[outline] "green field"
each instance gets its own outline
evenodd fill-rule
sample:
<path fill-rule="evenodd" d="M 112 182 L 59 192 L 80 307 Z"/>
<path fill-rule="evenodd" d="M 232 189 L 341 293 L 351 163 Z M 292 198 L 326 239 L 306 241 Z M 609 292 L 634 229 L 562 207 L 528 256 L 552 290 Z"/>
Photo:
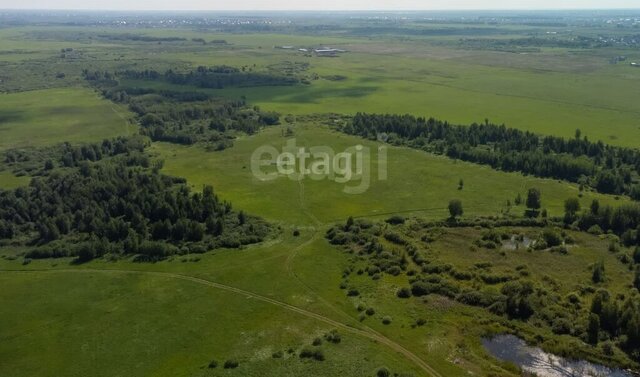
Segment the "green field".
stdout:
<path fill-rule="evenodd" d="M 255 66 L 258 70 L 286 62 L 310 63 L 308 73 L 317 74 L 321 78 L 306 86 L 286 87 L 241 88 L 221 91 L 221 95 L 237 98 L 244 94 L 251 102 L 276 111 L 299 114 L 334 112 L 352 114 L 359 111 L 372 112 L 408 113 L 462 123 L 481 122 L 486 118 L 494 122 L 539 133 L 572 136 L 577 127 L 591 139 L 631 147 L 640 144 L 640 126 L 636 101 L 640 93 L 640 71 L 626 64 L 612 65 L 607 62 L 612 55 L 597 50 L 577 51 L 562 49 L 549 49 L 536 53 L 522 54 L 494 51 L 467 50 L 443 47 L 442 43 L 452 43 L 447 38 L 423 39 L 409 38 L 400 43 L 391 38 L 367 38 L 324 36 L 303 36 L 276 34 L 224 34 L 163 30 L 148 30 L 143 34 L 150 36 L 216 39 L 225 39 L 229 45 L 203 47 L 177 43 L 166 45 L 97 41 L 87 38 L 93 34 L 112 33 L 108 28 L 77 36 L 72 28 L 56 28 L 48 34 L 42 29 L 30 27 L 3 31 L 8 37 L 0 42 L 0 51 L 7 51 L 3 59 L 11 66 L 39 62 L 38 58 L 55 61 L 59 70 L 71 73 L 56 85 L 68 85 L 76 82 L 80 66 L 98 69 L 111 66 L 144 68 L 150 65 L 179 67 L 205 65 Z M 306 57 L 297 51 L 273 49 L 280 45 L 308 46 L 327 45 L 349 51 L 337 58 Z M 76 60 L 68 61 L 56 57 L 58 46 L 73 47 L 84 54 Z M 340 75 L 347 77 L 342 81 L 330 81 L 321 77 Z M 636 53 L 629 51 L 629 58 L 637 57 Z M 105 47 L 119 51 L 106 53 Z M 126 29 L 118 33 L 134 32 Z"/>
<path fill-rule="evenodd" d="M 360 144 L 371 149 L 372 176 L 370 189 L 362 194 L 353 195 L 342 192 L 345 186 L 326 179 L 314 181 L 310 176 L 299 182 L 283 177 L 273 181 L 261 182 L 254 178 L 251 169 L 251 155 L 259 146 L 270 145 L 280 151 L 289 138 L 282 136 L 283 127 L 270 128 L 256 135 L 242 138 L 235 143 L 234 147 L 224 151 L 213 153 L 196 146 L 186 147 L 163 143 L 155 143 L 151 149 L 164 161 L 164 172 L 171 175 L 186 177 L 195 190 L 205 185 L 213 185 L 218 193 L 239 207 L 271 220 L 296 225 L 328 224 L 349 217 L 384 217 L 393 214 L 418 215 L 439 219 L 448 216 L 447 203 L 452 199 L 462 199 L 467 215 L 498 215 L 507 210 L 507 201 L 513 202 L 519 192 L 523 196 L 530 187 L 537 187 L 542 191 L 544 206 L 552 217 L 562 215 L 565 198 L 578 196 L 578 186 L 552 180 L 528 177 L 515 173 L 498 172 L 484 166 L 457 161 L 406 148 L 389 147 L 387 167 L 388 180 L 380 181 L 376 177 L 378 163 L 376 151 L 379 144 L 331 131 L 327 127 L 313 124 L 301 124 L 294 128 L 296 144 L 301 147 L 330 146 L 337 153 Z M 605 203 L 616 204 L 614 197 L 587 193 L 580 199 L 585 208 L 594 197 Z M 524 206 L 510 208 L 514 214 L 520 215 Z M 464 179 L 464 190 L 456 190 L 460 179 Z M 347 186 L 356 186 L 358 182 L 350 182 Z"/>
<path fill-rule="evenodd" d="M 87 88 L 64 88 L 32 91 L 8 94 L 0 94 L 0 150 L 9 148 L 32 147 L 50 145 L 67 141 L 72 142 L 97 141 L 121 135 L 127 135 L 134 132 L 134 127 L 129 122 L 130 113 L 125 109 L 100 98 L 98 94 Z"/>
<path fill-rule="evenodd" d="M 623 296 L 632 290 L 633 264 L 619 261 L 633 254 L 631 247 L 611 252 L 610 238 L 570 230 L 576 242 L 566 255 L 549 251 L 491 250 L 474 246 L 485 230 L 475 226 L 445 228 L 435 240 L 426 241 L 422 222 L 446 220 L 450 199 L 460 199 L 464 208 L 463 220 L 522 217 L 526 206 L 513 204 L 531 188 L 539 188 L 548 217 L 562 217 L 566 198 L 578 198 L 583 211 L 595 200 L 614 207 L 632 202 L 629 197 L 599 194 L 569 182 L 504 172 L 407 147 L 395 147 L 335 131 L 328 114 L 387 113 L 434 117 L 454 123 L 492 122 L 545 135 L 573 137 L 577 128 L 590 139 L 632 148 L 640 146 L 640 70 L 626 64 L 610 64 L 611 56 L 626 54 L 629 61 L 640 58 L 636 49 L 577 49 L 544 47 L 535 52 L 520 53 L 460 47 L 458 34 L 439 36 L 380 34 L 369 36 L 330 29 L 305 18 L 311 31 L 228 31 L 191 27 L 23 26 L 0 28 L 0 150 L 47 147 L 67 141 L 74 145 L 140 133 L 135 114 L 127 105 L 107 100 L 84 79 L 82 71 L 185 70 L 200 66 L 230 65 L 260 72 L 279 72 L 293 63 L 309 84 L 208 89 L 143 80 L 120 80 L 123 86 L 207 93 L 234 99 L 245 97 L 249 106 L 280 113 L 281 124 L 264 128 L 254 134 L 234 133 L 233 147 L 211 152 L 211 144 L 184 145 L 152 141 L 146 151 L 153 161 L 162 160 L 162 174 L 184 178 L 194 193 L 209 185 L 237 211 L 261 217 L 274 224 L 273 233 L 262 243 L 193 255 L 187 246 L 171 257 L 151 263 L 139 262 L 128 256 L 111 254 L 79 265 L 70 257 L 30 260 L 24 253 L 40 245 L 19 240 L 0 240 L 0 376 L 374 376 L 382 366 L 398 376 L 520 376 L 518 369 L 489 357 L 479 340 L 489 332 L 517 331 L 530 340 L 539 336 L 550 343 L 574 340 L 571 336 L 554 334 L 542 324 L 511 320 L 439 295 L 398 299 L 397 290 L 409 285 L 410 276 L 383 273 L 379 280 L 349 270 L 369 267 L 363 256 L 329 243 L 325 236 L 329 229 L 350 217 L 378 223 L 396 215 L 408 218 L 406 224 L 394 228 L 437 263 L 452 264 L 456 269 L 473 270 L 478 263 L 490 262 L 496 274 L 516 274 L 520 265 L 526 265 L 530 278 L 562 298 L 584 287 L 606 289 Z M 361 144 L 373 153 L 364 162 L 371 170 L 371 182 L 363 194 L 346 194 L 343 189 L 361 182 L 340 183 L 311 176 L 297 182 L 281 175 L 274 181 L 261 181 L 252 174 L 251 156 L 258 148 L 271 145 L 279 151 L 291 139 L 300 147 L 329 147 L 338 153 Z M 549 30 L 564 32 L 567 28 L 505 25 L 495 39 L 515 38 Z M 0 191 L 27 185 L 31 176 L 16 176 L 0 162 Z M 307 57 L 296 48 L 326 46 L 348 50 L 336 58 Z M 597 286 L 590 283 L 593 264 L 601 261 L 607 266 L 607 280 Z M 128 35 L 185 38 L 179 41 L 109 39 Z M 427 30 L 460 27 L 458 23 L 412 24 L 407 27 Z M 605 27 L 576 29 L 581 36 L 624 32 Z M 387 150 L 386 179 L 378 179 L 380 146 Z M 323 351 L 324 361 L 299 358 L 304 348 Z M 68 167 L 56 159 L 53 173 L 101 163 L 93 161 Z M 486 288 L 476 275 L 466 286 L 499 291 L 502 282 Z M 501 230 L 533 236 L 541 229 L 514 227 Z M 630 359 L 617 348 L 609 361 L 627 363 Z M 336 329 L 342 340 L 335 345 L 322 337 Z M 238 360 L 237 369 L 223 369 L 225 360 Z M 402 247 L 383 241 L 392 252 L 404 253 Z M 587 308 L 593 291 L 580 297 Z M 196 39 L 227 41 L 201 45 Z M 359 295 L 348 296 L 346 287 L 358 289 Z M 25 233 L 34 235 L 41 230 L 31 226 Z M 375 314 L 363 315 L 364 308 L 375 308 Z M 293 44 L 294 50 L 273 48 Z M 484 23 L 478 29 L 495 27 Z M 322 345 L 311 345 L 319 337 Z"/>

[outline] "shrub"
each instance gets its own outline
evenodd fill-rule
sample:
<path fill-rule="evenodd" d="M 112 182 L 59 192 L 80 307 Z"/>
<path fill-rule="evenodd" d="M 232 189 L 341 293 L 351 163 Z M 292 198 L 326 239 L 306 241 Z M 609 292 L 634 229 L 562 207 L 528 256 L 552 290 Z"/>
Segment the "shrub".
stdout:
<path fill-rule="evenodd" d="M 389 274 L 393 276 L 398 276 L 402 271 L 400 267 L 398 266 L 393 266 L 388 269 L 385 271 Z"/>
<path fill-rule="evenodd" d="M 390 377 L 391 375 L 390 371 L 385 367 L 382 367 L 378 369 L 376 373 L 376 377 Z"/>
<path fill-rule="evenodd" d="M 450 275 L 457 280 L 470 280 L 473 278 L 473 274 L 470 272 L 464 271 L 460 271 L 453 269 L 449 271 Z"/>
<path fill-rule="evenodd" d="M 217 367 L 218 366 L 218 362 L 216 360 L 212 360 L 208 365 L 209 366 L 207 367 L 212 369 Z"/>
<path fill-rule="evenodd" d="M 439 274 L 450 271 L 454 267 L 450 264 L 438 265 L 433 264 L 435 265 L 424 265 L 422 268 L 423 272 L 430 274 Z"/>
<path fill-rule="evenodd" d="M 359 292 L 357 289 L 349 289 L 347 293 L 347 296 L 352 297 L 359 296 L 360 293 Z"/>
<path fill-rule="evenodd" d="M 238 367 L 239 365 L 238 361 L 234 360 L 235 359 L 225 360 L 224 367 L 226 369 L 234 369 Z"/>
<path fill-rule="evenodd" d="M 493 294 L 485 292 L 479 291 L 468 291 L 463 293 L 462 293 L 456 297 L 456 300 L 464 304 L 474 306 L 484 307 L 488 307 L 499 301 L 504 300 L 504 296 L 497 294 Z"/>
<path fill-rule="evenodd" d="M 339 333 L 335 329 L 324 335 L 325 340 L 332 343 L 337 344 L 341 342 L 341 337 Z"/>
<path fill-rule="evenodd" d="M 399 289 L 397 293 L 397 297 L 402 298 L 407 298 L 411 297 L 411 289 L 406 287 L 402 287 L 404 288 Z"/>
<path fill-rule="evenodd" d="M 603 353 L 608 356 L 613 356 L 615 352 L 615 348 L 614 344 L 610 341 L 605 341 L 601 346 Z"/>
<path fill-rule="evenodd" d="M 368 307 L 365 313 L 369 316 L 371 316 L 375 314 L 375 310 L 373 308 L 369 307 L 369 309 Z"/>
<path fill-rule="evenodd" d="M 496 284 L 503 283 L 508 281 L 513 280 L 513 277 L 509 275 L 491 274 L 482 274 L 480 277 L 483 282 L 487 284 Z"/>
<path fill-rule="evenodd" d="M 323 351 L 319 349 L 314 349 L 306 347 L 301 350 L 299 357 L 305 359 L 305 358 L 312 359 L 319 361 L 321 361 L 325 360 L 325 357 Z"/>
<path fill-rule="evenodd" d="M 393 232 L 389 232 L 385 233 L 384 238 L 390 242 L 400 245 L 404 245 L 408 242 L 402 238 L 402 236 L 397 233 Z"/>
<path fill-rule="evenodd" d="M 552 247 L 561 245 L 562 243 L 562 239 L 560 235 L 554 230 L 548 228 L 543 231 L 542 236 L 548 247 Z"/>
<path fill-rule="evenodd" d="M 392 318 L 388 316 L 384 316 L 382 320 L 382 322 L 384 325 L 388 325 L 391 324 L 392 320 Z"/>
<path fill-rule="evenodd" d="M 570 303 L 575 305 L 580 304 L 581 301 L 579 296 L 577 293 L 573 292 L 567 295 L 567 301 Z"/>
<path fill-rule="evenodd" d="M 599 225 L 594 225 L 589 228 L 588 228 L 587 232 L 593 235 L 602 235 L 603 233 L 603 231 Z"/>
<path fill-rule="evenodd" d="M 411 291 L 413 296 L 419 297 L 424 296 L 430 294 L 437 294 L 451 298 L 455 297 L 459 290 L 458 287 L 446 281 L 435 282 L 425 281 L 415 281 L 411 286 Z"/>
<path fill-rule="evenodd" d="M 380 268 L 376 266 L 371 266 L 367 268 L 367 274 L 370 276 L 372 276 L 381 272 Z"/>
<path fill-rule="evenodd" d="M 314 346 L 318 346 L 322 344 L 322 339 L 318 337 L 317 337 L 313 340 L 312 345 Z"/>
<path fill-rule="evenodd" d="M 386 220 L 385 221 L 390 224 L 395 225 L 404 224 L 405 222 L 405 218 L 401 216 L 396 215 L 391 217 Z"/>
<path fill-rule="evenodd" d="M 279 350 L 280 351 L 275 352 L 272 354 L 272 358 L 282 358 L 284 355 L 283 351 Z"/>
<path fill-rule="evenodd" d="M 556 334 L 562 335 L 565 334 L 570 334 L 572 331 L 572 325 L 570 321 L 564 318 L 558 318 L 553 321 L 552 327 L 552 331 Z"/>

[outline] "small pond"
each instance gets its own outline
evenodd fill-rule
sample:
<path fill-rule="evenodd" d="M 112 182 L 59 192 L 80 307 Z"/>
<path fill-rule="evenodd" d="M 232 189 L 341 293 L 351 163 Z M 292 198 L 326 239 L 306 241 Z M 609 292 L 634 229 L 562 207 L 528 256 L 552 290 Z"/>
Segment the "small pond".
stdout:
<path fill-rule="evenodd" d="M 582 360 L 570 360 L 548 353 L 537 347 L 528 346 L 525 341 L 513 335 L 499 335 L 492 338 L 484 338 L 482 341 L 483 345 L 488 352 L 498 359 L 510 362 L 520 367 L 525 371 L 533 373 L 540 377 L 632 377 L 637 376 L 630 372 L 618 369 L 614 369 L 592 363 Z"/>

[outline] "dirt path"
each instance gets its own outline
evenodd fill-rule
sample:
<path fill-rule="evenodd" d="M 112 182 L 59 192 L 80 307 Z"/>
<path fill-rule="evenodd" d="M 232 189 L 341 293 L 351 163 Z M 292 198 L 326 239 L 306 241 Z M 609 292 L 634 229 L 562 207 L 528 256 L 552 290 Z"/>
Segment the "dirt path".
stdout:
<path fill-rule="evenodd" d="M 325 323 L 342 330 L 367 338 L 384 345 L 401 354 L 423 370 L 429 375 L 435 377 L 443 377 L 438 372 L 417 356 L 402 346 L 383 336 L 375 332 L 358 329 L 351 326 L 316 313 L 261 295 L 248 291 L 230 286 L 213 282 L 203 279 L 186 275 L 164 272 L 136 271 L 131 270 L 81 269 L 61 269 L 59 270 L 0 270 L 4 272 L 29 273 L 85 273 L 128 274 L 138 274 L 178 279 L 191 282 L 237 294 L 281 307 L 285 309 Z M 313 236 L 307 243 L 313 240 Z"/>

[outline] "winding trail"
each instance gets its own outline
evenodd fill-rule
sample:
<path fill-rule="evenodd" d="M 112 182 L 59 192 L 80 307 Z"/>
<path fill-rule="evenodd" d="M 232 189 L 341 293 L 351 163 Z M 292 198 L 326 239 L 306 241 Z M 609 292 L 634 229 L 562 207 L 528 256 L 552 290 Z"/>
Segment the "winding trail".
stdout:
<path fill-rule="evenodd" d="M 191 276 L 173 273 L 163 272 L 143 271 L 112 269 L 63 269 L 53 270 L 41 269 L 39 270 L 0 270 L 0 272 L 23 273 L 94 273 L 117 274 L 135 274 L 162 277 L 183 280 L 241 295 L 267 303 L 278 306 L 282 308 L 319 321 L 359 336 L 364 337 L 384 345 L 401 354 L 418 366 L 429 375 L 435 377 L 444 377 L 424 361 L 413 353 L 400 345 L 378 333 L 366 330 L 359 329 L 316 313 L 264 296 L 248 291 L 234 287 Z"/>

